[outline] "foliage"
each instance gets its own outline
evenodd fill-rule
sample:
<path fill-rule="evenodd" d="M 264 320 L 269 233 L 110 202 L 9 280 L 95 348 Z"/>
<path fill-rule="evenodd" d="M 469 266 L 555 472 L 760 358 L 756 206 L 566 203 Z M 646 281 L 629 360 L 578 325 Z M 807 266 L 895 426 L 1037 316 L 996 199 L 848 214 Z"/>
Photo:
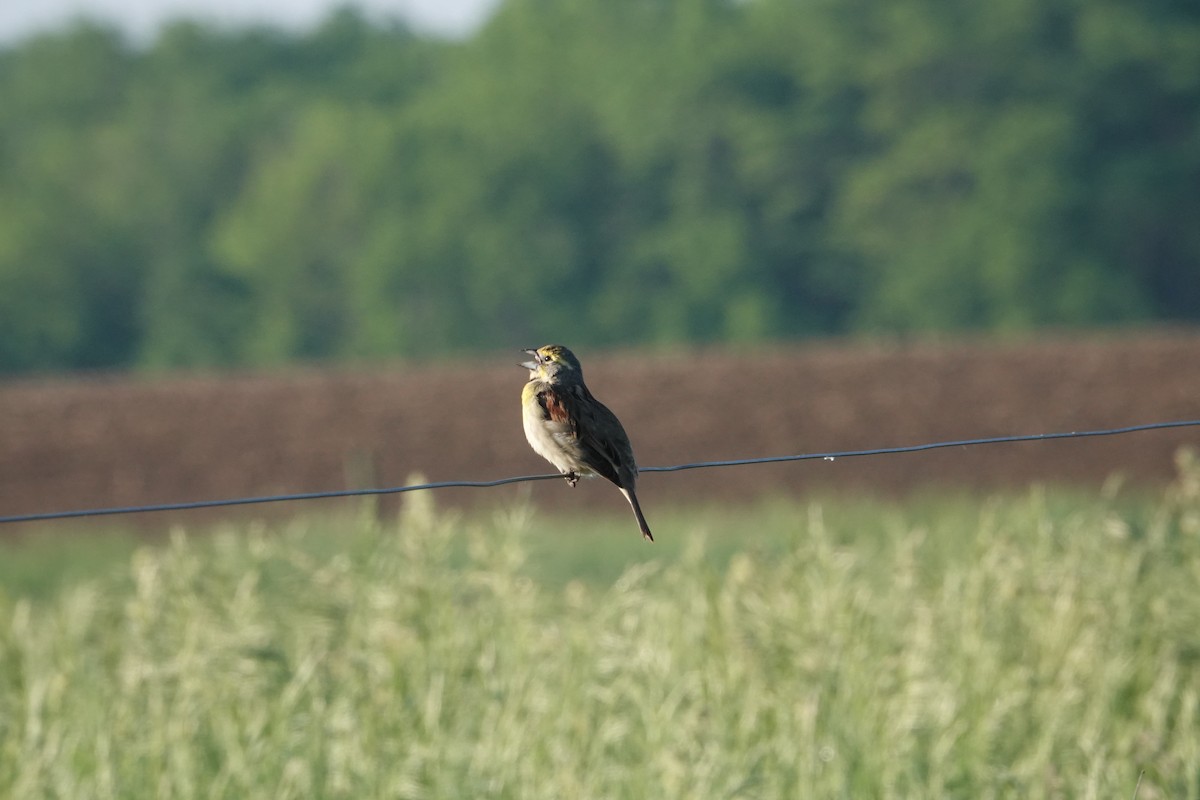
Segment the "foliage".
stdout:
<path fill-rule="evenodd" d="M 661 545 L 643 545 L 629 532 L 563 531 L 563 520 L 531 521 L 519 511 L 469 523 L 411 508 L 396 527 L 365 521 L 336 530 L 301 520 L 276 533 L 257 527 L 227 530 L 206 541 L 175 533 L 168 547 L 139 549 L 123 576 L 75 584 L 38 603 L 0 598 L 0 793 L 10 797 L 463 797 L 922 796 L 1107 797 L 1128 795 L 1144 769 L 1139 797 L 1200 798 L 1200 573 L 1200 484 L 1194 466 L 1164 496 L 1145 503 L 1032 491 L 1028 496 L 894 508 L 792 503 L 663 519 Z M 615 578 L 580 579 L 568 569 L 547 574 L 539 553 L 570 550 L 636 560 Z M 734 551 L 717 562 L 705 542 Z"/>
<path fill-rule="evenodd" d="M 904 0 L 889 3 L 702 0 L 506 0 L 481 31 L 461 43 L 429 39 L 342 9 L 307 34 L 175 23 L 142 48 L 102 25 L 82 24 L 0 49 L 0 373 L 88 367 L 148 367 L 436 354 L 553 339 L 585 345 L 769 339 L 856 331 L 1025 330 L 1038 326 L 1200 318 L 1200 15 L 1188 4 L 1016 0 L 1001 6 Z"/>

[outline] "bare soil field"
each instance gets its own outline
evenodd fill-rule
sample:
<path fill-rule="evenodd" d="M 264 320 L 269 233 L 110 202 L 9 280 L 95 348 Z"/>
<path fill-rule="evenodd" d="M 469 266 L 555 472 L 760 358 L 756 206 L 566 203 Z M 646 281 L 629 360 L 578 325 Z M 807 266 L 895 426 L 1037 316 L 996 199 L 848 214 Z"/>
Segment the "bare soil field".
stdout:
<path fill-rule="evenodd" d="M 0 382 L 0 515 L 405 484 L 417 472 L 429 480 L 480 480 L 551 471 L 524 443 L 518 397 L 527 375 L 515 365 L 523 355 L 514 349 L 484 361 L 212 376 L 131 377 L 113 376 Z M 847 450 L 1014 434 L 1085 430 L 1200 417 L 1200 331 L 1172 331 L 1053 337 L 1018 343 L 825 343 L 743 351 L 691 351 L 668 355 L 578 352 L 593 392 L 622 417 L 643 467 L 695 461 Z M 1200 445 L 1200 428 L 1187 428 L 1100 438 L 944 449 L 924 453 L 646 474 L 639 492 L 649 515 L 658 503 L 749 500 L 764 495 L 863 490 L 896 493 L 929 486 L 981 489 L 1047 482 L 1095 488 L 1114 475 L 1136 484 L 1164 483 L 1174 475 L 1174 454 L 1183 445 Z M 584 481 L 574 491 L 555 481 L 487 489 L 440 491 L 438 504 L 503 503 L 529 491 L 539 505 L 625 510 L 624 500 L 603 481 Z M 305 511 L 331 500 L 229 511 L 240 515 Z M 138 523 L 197 519 L 195 512 L 139 516 Z"/>

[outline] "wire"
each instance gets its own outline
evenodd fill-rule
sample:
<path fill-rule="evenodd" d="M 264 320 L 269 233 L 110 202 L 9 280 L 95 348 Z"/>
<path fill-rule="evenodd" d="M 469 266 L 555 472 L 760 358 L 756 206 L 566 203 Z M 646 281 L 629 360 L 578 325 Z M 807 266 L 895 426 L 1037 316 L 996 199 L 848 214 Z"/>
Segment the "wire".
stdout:
<path fill-rule="evenodd" d="M 175 511 L 321 499 L 386 495 L 447 488 L 489 488 L 515 483 L 557 479 L 563 477 L 558 474 L 540 474 L 483 481 L 446 481 L 385 488 L 327 491 L 200 501 L 72 510 L 5 516 L 0 516 L 0 524 L 166 511 Z M 1145 431 L 1200 426 L 1200 419 L 1151 423 L 1110 429 L 990 437 L 893 447 L 688 463 L 679 465 L 639 468 L 639 472 L 679 472 L 684 470 L 812 460 L 834 461 L 843 458 L 911 453 L 945 448 L 1118 435 Z"/>
<path fill-rule="evenodd" d="M 1075 438 L 1106 436 L 1161 429 L 1200 426 L 1200 420 L 1187 420 L 1144 424 L 1113 429 L 990 437 L 902 446 L 849 451 L 755 458 L 724 461 L 701 462 L 674 466 L 639 468 L 639 472 L 673 472 L 691 469 L 820 459 L 830 461 L 840 458 L 908 453 L 955 447 Z"/>
<path fill-rule="evenodd" d="M 504 478 L 488 481 L 449 481 L 383 488 L 329 491 L 198 501 L 48 512 L 0 517 L 0 523 L 25 522 L 163 511 L 173 511 L 260 504 L 279 502 L 395 494 L 407 492 L 448 488 L 488 488 L 512 483 L 554 479 L 563 477 L 558 473 Z"/>

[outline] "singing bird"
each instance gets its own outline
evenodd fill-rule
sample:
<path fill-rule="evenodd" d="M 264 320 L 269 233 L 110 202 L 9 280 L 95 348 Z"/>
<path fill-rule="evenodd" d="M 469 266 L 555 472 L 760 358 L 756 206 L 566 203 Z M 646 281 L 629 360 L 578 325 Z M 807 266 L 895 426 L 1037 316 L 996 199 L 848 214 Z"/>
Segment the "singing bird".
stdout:
<path fill-rule="evenodd" d="M 629 438 L 618 418 L 592 395 L 584 381 L 580 362 L 570 350 L 560 345 L 546 345 L 540 348 L 524 350 L 534 358 L 519 365 L 531 373 L 522 393 L 522 415 L 525 434 L 533 450 L 554 465 L 563 475 L 570 486 L 574 487 L 581 476 L 600 475 L 615 484 L 629 502 L 644 539 L 654 541 L 634 491 L 638 472 Z"/>

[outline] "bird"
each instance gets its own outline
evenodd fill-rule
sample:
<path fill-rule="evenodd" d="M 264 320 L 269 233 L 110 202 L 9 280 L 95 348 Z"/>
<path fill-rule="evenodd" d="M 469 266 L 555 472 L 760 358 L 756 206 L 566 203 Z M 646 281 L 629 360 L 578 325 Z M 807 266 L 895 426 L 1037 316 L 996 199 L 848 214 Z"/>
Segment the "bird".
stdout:
<path fill-rule="evenodd" d="M 563 345 L 546 345 L 535 349 L 523 350 L 533 358 L 518 365 L 529 370 L 529 379 L 522 391 L 522 416 L 525 435 L 533 450 L 557 468 L 572 488 L 580 477 L 602 476 L 617 486 L 631 506 L 641 533 L 646 540 L 655 541 L 634 492 L 638 471 L 628 436 L 615 414 L 593 396 L 585 383 L 579 359 Z"/>

